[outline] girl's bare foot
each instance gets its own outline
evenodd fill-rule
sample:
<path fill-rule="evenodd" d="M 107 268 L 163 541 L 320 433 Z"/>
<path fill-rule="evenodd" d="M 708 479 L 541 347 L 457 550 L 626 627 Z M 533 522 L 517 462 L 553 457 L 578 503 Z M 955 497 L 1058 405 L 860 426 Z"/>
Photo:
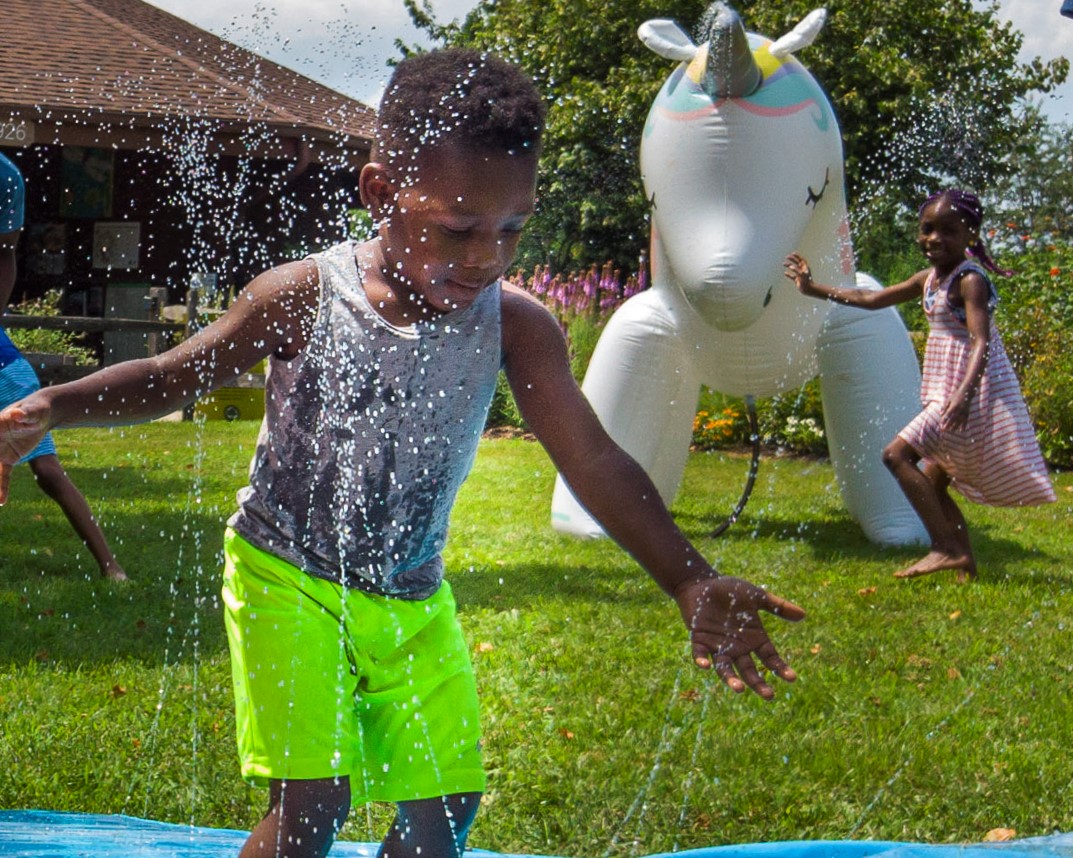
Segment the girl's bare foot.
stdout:
<path fill-rule="evenodd" d="M 894 573 L 895 578 L 911 578 L 949 569 L 958 570 L 958 582 L 963 583 L 976 577 L 976 571 L 975 564 L 971 556 L 959 553 L 951 553 L 937 550 L 933 550 L 910 567 Z"/>

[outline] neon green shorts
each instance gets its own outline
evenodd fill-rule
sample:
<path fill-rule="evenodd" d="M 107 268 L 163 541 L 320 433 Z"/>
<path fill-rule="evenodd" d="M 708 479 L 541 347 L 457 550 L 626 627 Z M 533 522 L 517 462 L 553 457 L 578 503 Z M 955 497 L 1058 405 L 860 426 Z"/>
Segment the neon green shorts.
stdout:
<path fill-rule="evenodd" d="M 426 601 L 409 601 L 364 593 L 312 577 L 228 530 L 225 538 L 224 603 L 233 674 L 238 746 L 243 778 L 260 785 L 272 779 L 314 779 L 349 775 L 354 802 L 411 800 L 465 792 L 484 792 L 485 776 L 481 762 L 478 705 L 474 675 L 447 581 Z"/>

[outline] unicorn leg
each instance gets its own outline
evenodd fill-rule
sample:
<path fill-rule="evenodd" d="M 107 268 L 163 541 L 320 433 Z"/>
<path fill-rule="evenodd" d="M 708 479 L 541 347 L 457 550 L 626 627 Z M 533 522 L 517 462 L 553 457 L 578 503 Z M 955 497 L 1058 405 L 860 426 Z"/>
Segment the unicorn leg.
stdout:
<path fill-rule="evenodd" d="M 897 545 L 927 543 L 928 539 L 920 521 L 882 462 L 882 449 L 919 410 L 920 375 L 917 360 L 903 325 L 894 310 L 868 311 L 839 306 L 832 309 L 818 343 L 825 420 L 830 455 L 847 509 L 873 543 Z"/>
<path fill-rule="evenodd" d="M 645 469 L 666 503 L 671 504 L 678 488 L 688 455 L 699 384 L 683 344 L 674 312 L 651 290 L 633 297 L 617 310 L 601 336 L 581 387 L 610 436 Z M 602 537 L 602 529 L 579 504 L 560 475 L 556 481 L 551 510 L 552 525 L 556 530 L 582 537 Z"/>

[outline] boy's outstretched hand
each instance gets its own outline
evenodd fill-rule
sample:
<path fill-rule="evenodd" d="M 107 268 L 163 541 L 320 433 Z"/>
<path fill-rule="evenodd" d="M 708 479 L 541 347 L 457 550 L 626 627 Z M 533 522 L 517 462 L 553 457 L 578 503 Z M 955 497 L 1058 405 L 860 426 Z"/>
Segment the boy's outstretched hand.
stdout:
<path fill-rule="evenodd" d="M 47 405 L 35 406 L 18 403 L 0 411 L 0 507 L 7 501 L 12 468 L 22 457 L 35 449 L 47 432 L 50 413 Z"/>
<path fill-rule="evenodd" d="M 762 610 L 796 623 L 805 617 L 804 609 L 742 579 L 728 576 L 694 578 L 677 587 L 674 597 L 690 635 L 693 659 L 698 666 L 705 669 L 714 669 L 727 686 L 739 693 L 748 687 L 765 699 L 774 698 L 774 690 L 764 679 L 754 661 L 754 654 L 767 669 L 785 681 L 793 682 L 797 675 L 778 654 L 762 624 L 759 614 Z"/>

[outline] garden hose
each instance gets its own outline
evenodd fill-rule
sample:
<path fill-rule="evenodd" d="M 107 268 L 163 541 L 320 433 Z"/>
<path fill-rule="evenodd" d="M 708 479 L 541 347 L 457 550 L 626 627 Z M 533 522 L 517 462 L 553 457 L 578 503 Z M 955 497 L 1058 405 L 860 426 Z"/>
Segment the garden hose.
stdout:
<path fill-rule="evenodd" d="M 736 522 L 744 509 L 752 492 L 758 471 L 760 455 L 760 440 L 758 420 L 754 396 L 748 395 L 745 398 L 752 449 L 751 459 L 745 486 L 741 497 L 729 517 L 709 534 L 713 537 L 721 536 L 730 526 Z"/>

